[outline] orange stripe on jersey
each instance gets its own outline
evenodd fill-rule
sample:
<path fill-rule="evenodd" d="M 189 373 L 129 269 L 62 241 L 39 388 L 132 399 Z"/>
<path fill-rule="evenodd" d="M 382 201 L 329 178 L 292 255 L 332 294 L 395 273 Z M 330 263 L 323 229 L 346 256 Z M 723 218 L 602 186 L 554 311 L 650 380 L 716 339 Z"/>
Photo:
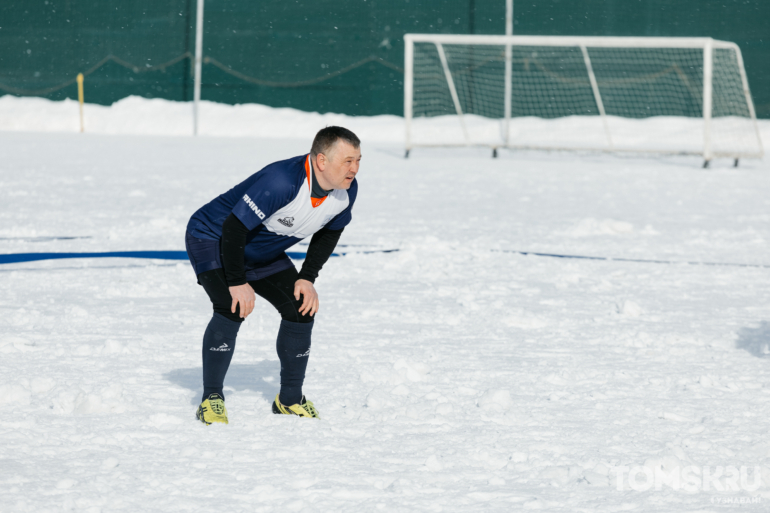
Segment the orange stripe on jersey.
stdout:
<path fill-rule="evenodd" d="M 312 167 L 310 163 L 310 155 L 308 155 L 305 164 L 306 173 L 308 184 L 309 189 L 312 195 L 312 184 L 310 175 Z M 325 200 L 328 196 L 328 195 L 321 198 L 310 198 L 312 207 L 315 208 L 321 205 Z"/>

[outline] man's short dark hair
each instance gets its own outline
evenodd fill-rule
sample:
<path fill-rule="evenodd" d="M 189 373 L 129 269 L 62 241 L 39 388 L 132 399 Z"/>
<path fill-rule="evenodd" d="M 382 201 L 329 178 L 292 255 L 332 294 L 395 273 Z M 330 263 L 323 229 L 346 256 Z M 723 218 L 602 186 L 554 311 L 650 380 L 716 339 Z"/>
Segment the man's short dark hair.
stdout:
<path fill-rule="evenodd" d="M 320 130 L 316 135 L 313 141 L 311 149 L 311 157 L 315 158 L 319 154 L 327 155 L 330 150 L 338 140 L 342 140 L 350 144 L 355 148 L 360 148 L 360 140 L 353 132 L 345 128 L 337 126 L 329 126 Z"/>

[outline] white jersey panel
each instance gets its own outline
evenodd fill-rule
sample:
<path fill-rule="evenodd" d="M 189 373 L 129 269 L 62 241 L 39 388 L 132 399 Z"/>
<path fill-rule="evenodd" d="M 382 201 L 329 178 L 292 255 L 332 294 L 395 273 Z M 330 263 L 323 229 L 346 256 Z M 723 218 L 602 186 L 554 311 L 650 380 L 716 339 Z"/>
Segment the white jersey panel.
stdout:
<path fill-rule="evenodd" d="M 347 208 L 349 204 L 349 198 L 346 190 L 338 189 L 331 191 L 321 205 L 314 208 L 311 202 L 310 190 L 306 182 L 294 199 L 265 220 L 263 223 L 267 230 L 276 234 L 304 239 L 315 233 L 323 227 L 337 215 Z"/>

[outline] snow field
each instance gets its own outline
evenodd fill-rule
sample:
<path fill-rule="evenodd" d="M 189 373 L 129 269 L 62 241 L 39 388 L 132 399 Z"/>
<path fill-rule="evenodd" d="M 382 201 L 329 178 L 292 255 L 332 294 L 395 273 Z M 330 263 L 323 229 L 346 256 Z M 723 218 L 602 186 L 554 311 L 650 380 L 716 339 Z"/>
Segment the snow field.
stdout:
<path fill-rule="evenodd" d="M 197 511 L 212 504 L 229 511 L 631 511 L 670 512 L 721 510 L 713 498 L 747 497 L 766 501 L 750 507 L 759 512 L 770 498 L 770 450 L 764 421 L 770 400 L 767 341 L 770 337 L 769 269 L 573 260 L 518 255 L 511 250 L 669 260 L 769 264 L 768 165 L 747 160 L 736 171 L 723 162 L 704 172 L 697 158 L 655 158 L 506 151 L 494 161 L 485 150 L 420 150 L 404 161 L 399 144 L 364 139 L 359 198 L 341 243 L 401 251 L 330 258 L 317 283 L 321 301 L 305 389 L 323 417 L 319 422 L 274 416 L 268 408 L 279 387 L 275 340 L 279 316 L 261 303 L 242 328 L 225 386 L 230 425 L 205 427 L 193 419 L 200 394 L 200 343 L 211 309 L 188 264 L 128 259 L 58 260 L 0 266 L 0 401 L 7 416 L 0 426 L 0 477 L 7 511 Z M 185 223 L 195 209 L 269 162 L 306 152 L 309 139 L 202 138 L 10 133 L 0 133 L 0 253 L 182 249 Z M 639 465 L 669 469 L 681 466 L 759 466 L 765 483 L 756 491 L 716 490 L 617 490 L 617 467 Z"/>

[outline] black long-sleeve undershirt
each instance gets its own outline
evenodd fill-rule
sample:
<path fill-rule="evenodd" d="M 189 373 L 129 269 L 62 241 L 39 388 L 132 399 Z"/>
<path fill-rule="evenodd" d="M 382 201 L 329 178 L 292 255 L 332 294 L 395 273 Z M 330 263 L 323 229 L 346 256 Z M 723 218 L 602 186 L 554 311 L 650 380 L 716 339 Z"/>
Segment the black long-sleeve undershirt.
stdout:
<path fill-rule="evenodd" d="M 249 230 L 232 212 L 227 218 L 223 224 L 222 231 L 222 259 L 228 286 L 239 286 L 247 283 L 245 272 L 245 257 L 244 259 L 246 241 Z"/>
<path fill-rule="evenodd" d="M 249 230 L 234 214 L 230 214 L 223 224 L 222 237 L 222 252 L 223 264 L 227 281 L 229 286 L 237 286 L 247 283 L 245 271 L 245 261 L 244 257 L 246 241 Z M 300 279 L 304 279 L 314 283 L 320 271 L 333 252 L 344 229 L 332 230 L 322 227 L 312 238 L 308 247 L 306 257 L 299 275 Z"/>
<path fill-rule="evenodd" d="M 323 228 L 314 234 L 310 241 L 302 268 L 299 273 L 300 279 L 304 279 L 314 283 L 320 271 L 333 252 L 337 244 L 344 229 L 332 230 Z"/>

